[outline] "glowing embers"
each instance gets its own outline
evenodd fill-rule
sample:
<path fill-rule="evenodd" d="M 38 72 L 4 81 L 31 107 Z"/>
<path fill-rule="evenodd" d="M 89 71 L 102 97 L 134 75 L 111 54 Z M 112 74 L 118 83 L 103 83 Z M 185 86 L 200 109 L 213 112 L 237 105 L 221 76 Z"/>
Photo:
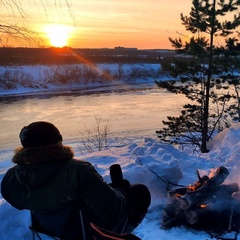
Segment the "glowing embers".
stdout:
<path fill-rule="evenodd" d="M 211 230 L 218 230 L 222 232 L 226 231 L 230 231 L 239 227 L 240 225 L 240 198 L 239 187 L 237 183 L 223 184 L 223 183 L 229 174 L 229 172 L 226 168 L 221 166 L 215 170 L 213 174 L 201 177 L 198 171 L 197 172 L 198 181 L 191 185 L 185 187 L 181 187 L 168 191 L 168 202 L 164 208 L 163 212 L 162 227 L 169 228 L 176 226 L 183 225 L 189 226 L 197 229 L 210 231 Z"/>

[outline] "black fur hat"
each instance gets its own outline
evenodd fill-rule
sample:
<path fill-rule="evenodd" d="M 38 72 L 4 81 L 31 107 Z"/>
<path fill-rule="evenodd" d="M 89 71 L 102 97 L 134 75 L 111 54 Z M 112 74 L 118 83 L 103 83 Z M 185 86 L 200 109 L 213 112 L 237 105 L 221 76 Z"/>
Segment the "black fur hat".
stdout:
<path fill-rule="evenodd" d="M 58 129 L 51 123 L 43 121 L 37 121 L 39 122 L 34 122 L 30 124 L 27 126 L 23 127 L 19 135 L 21 142 L 22 146 L 26 148 L 27 147 L 36 147 L 50 145 L 58 143 L 60 141 L 62 141 L 62 137 Z"/>

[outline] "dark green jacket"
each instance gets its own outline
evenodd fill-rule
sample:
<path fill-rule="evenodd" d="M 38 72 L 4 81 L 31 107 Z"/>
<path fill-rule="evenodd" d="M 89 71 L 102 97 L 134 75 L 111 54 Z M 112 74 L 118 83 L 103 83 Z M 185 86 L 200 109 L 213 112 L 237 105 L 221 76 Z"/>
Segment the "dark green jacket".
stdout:
<path fill-rule="evenodd" d="M 90 221 L 104 228 L 111 230 L 116 230 L 122 225 L 128 214 L 128 205 L 125 194 L 119 190 L 111 188 L 96 171 L 90 163 L 83 161 L 73 159 L 73 152 L 70 147 L 55 145 L 50 146 L 33 148 L 23 148 L 17 149 L 13 159 L 15 166 L 8 170 L 1 183 L 1 192 L 3 197 L 13 206 L 18 209 L 28 209 L 42 214 L 54 212 L 76 203 L 80 205 L 85 204 Z"/>

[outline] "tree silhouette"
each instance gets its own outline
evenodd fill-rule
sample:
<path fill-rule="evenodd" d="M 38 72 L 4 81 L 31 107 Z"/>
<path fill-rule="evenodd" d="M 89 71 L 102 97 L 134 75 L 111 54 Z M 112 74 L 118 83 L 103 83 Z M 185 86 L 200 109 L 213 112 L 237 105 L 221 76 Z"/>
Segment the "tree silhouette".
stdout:
<path fill-rule="evenodd" d="M 194 143 L 198 142 L 203 153 L 208 152 L 207 143 L 216 127 L 222 119 L 226 102 L 230 100 L 228 92 L 224 96 L 218 97 L 214 91 L 217 88 L 223 88 L 222 81 L 218 83 L 214 80 L 223 68 L 222 60 L 227 58 L 227 53 L 233 65 L 232 57 L 236 52 L 239 45 L 236 35 L 240 33 L 237 30 L 240 24 L 240 14 L 238 10 L 240 4 L 240 0 L 193 0 L 191 10 L 189 16 L 180 15 L 180 18 L 187 31 L 191 31 L 192 37 L 184 44 L 182 38 L 176 39 L 168 38 L 178 53 L 184 54 L 185 58 L 179 60 L 175 60 L 174 67 L 171 71 L 174 76 L 184 76 L 188 80 L 188 84 L 185 88 L 173 85 L 171 89 L 172 92 L 184 93 L 190 99 L 196 101 L 197 105 L 186 105 L 179 118 L 173 118 L 169 117 L 169 122 L 162 122 L 170 128 L 174 124 L 180 126 L 182 123 L 182 128 L 177 132 L 184 131 L 188 131 L 189 135 L 185 135 L 185 139 L 191 135 Z M 218 108 L 218 115 L 213 114 L 210 116 L 216 120 L 211 119 L 213 127 L 209 130 L 209 123 L 210 101 L 219 107 L 220 102 L 222 107 L 221 110 Z M 224 37 L 226 40 L 226 46 L 222 47 L 216 46 L 215 41 L 216 37 Z M 162 140 L 169 132 L 166 128 L 157 132 Z M 194 130 L 198 130 L 198 138 L 192 136 Z M 198 119 L 189 119 L 194 116 L 198 116 Z M 186 55 L 192 57 L 186 59 Z M 162 87 L 162 83 L 157 84 Z M 230 16 L 232 20 L 228 20 Z M 182 117 L 186 114 L 186 118 Z M 231 53 L 231 48 L 234 49 Z M 229 69 L 224 70 L 229 71 Z"/>

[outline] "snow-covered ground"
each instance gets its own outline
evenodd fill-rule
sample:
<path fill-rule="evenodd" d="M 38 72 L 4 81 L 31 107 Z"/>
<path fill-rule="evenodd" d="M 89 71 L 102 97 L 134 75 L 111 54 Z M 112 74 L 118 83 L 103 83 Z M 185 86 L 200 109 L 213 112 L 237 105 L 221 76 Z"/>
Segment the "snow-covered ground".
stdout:
<path fill-rule="evenodd" d="M 184 227 L 177 227 L 167 230 L 161 229 L 161 210 L 166 202 L 166 185 L 152 171 L 165 180 L 186 185 L 194 183 L 197 179 L 195 172 L 196 168 L 203 174 L 207 174 L 212 170 L 220 166 L 226 166 L 230 172 L 229 177 L 225 180 L 228 182 L 238 182 L 240 185 L 239 176 L 240 168 L 239 164 L 240 152 L 240 124 L 235 124 L 230 128 L 223 131 L 212 142 L 211 150 L 208 154 L 193 155 L 187 151 L 182 151 L 175 148 L 168 144 L 159 142 L 155 139 L 146 137 L 137 143 L 133 142 L 126 146 L 118 148 L 113 148 L 99 152 L 88 154 L 83 158 L 91 162 L 100 174 L 103 175 L 106 181 L 110 182 L 109 171 L 110 164 L 119 163 L 122 167 L 124 177 L 132 183 L 136 183 L 140 182 L 145 184 L 149 187 L 152 197 L 152 204 L 146 217 L 142 223 L 134 232 L 138 236 L 144 240 L 168 239 L 167 240 L 185 239 L 204 240 L 209 239 L 210 235 L 205 232 L 188 229 Z M 19 211 L 13 208 L 1 197 L 0 200 L 0 214 L 1 222 L 0 226 L 1 240 L 27 239 L 31 239 L 31 234 L 28 228 L 30 221 L 29 211 Z M 1 179 L 11 164 L 12 153 L 1 151 L 0 156 Z M 65 144 L 72 146 L 76 151 L 78 147 L 76 143 L 65 140 Z M 77 154 L 76 158 L 81 158 Z"/>
<path fill-rule="evenodd" d="M 128 179 L 131 183 L 144 183 L 149 187 L 152 197 L 152 202 L 147 215 L 140 226 L 133 232 L 143 240 L 154 240 L 158 239 L 175 240 L 179 239 L 184 240 L 188 239 L 193 240 L 206 240 L 211 238 L 209 234 L 203 231 L 197 231 L 189 228 L 181 227 L 176 227 L 166 230 L 161 227 L 162 210 L 167 201 L 166 194 L 166 185 L 158 176 L 165 180 L 184 185 L 192 184 L 197 180 L 196 169 L 198 169 L 201 175 L 207 174 L 212 170 L 224 165 L 228 169 L 230 173 L 225 183 L 237 182 L 240 186 L 239 172 L 240 174 L 240 166 L 239 162 L 240 154 L 240 124 L 234 124 L 230 128 L 226 129 L 216 136 L 209 146 L 211 152 L 203 154 L 197 154 L 193 155 L 189 149 L 178 149 L 166 143 L 159 142 L 158 140 L 147 136 L 137 137 L 126 145 L 121 147 L 112 147 L 109 149 L 80 156 L 78 143 L 72 141 L 64 138 L 64 144 L 71 146 L 74 150 L 76 154 L 76 158 L 83 159 L 92 163 L 98 172 L 104 177 L 107 182 L 110 182 L 109 171 L 110 164 L 119 163 L 122 167 L 124 178 Z M 28 228 L 30 223 L 30 216 L 28 211 L 19 211 L 10 206 L 0 195 L 0 217 L 1 221 L 0 228 L 0 240 L 31 239 L 31 233 Z M 0 182 L 5 172 L 12 166 L 11 160 L 13 152 L 2 150 L 0 153 Z"/>

